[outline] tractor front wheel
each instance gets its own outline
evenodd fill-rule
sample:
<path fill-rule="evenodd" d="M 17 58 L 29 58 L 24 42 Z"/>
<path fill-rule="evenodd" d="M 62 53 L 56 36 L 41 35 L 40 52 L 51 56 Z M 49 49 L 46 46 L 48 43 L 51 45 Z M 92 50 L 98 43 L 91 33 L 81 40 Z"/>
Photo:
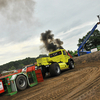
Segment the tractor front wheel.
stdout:
<path fill-rule="evenodd" d="M 70 60 L 69 60 L 68 64 L 70 69 L 74 69 L 75 65 L 74 66 L 74 61 Z"/>

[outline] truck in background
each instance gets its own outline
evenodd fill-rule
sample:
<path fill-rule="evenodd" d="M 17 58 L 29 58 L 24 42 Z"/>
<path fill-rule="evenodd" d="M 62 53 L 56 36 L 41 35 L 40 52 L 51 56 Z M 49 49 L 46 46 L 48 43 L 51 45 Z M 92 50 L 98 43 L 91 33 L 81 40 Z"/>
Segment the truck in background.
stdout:
<path fill-rule="evenodd" d="M 37 67 L 40 68 L 41 68 L 42 74 L 44 78 L 45 76 L 46 73 L 50 73 L 51 76 L 55 76 L 60 75 L 61 71 L 61 70 L 68 69 L 68 68 L 73 69 L 74 67 L 74 62 L 72 58 L 68 55 L 65 49 L 60 49 L 56 50 L 52 52 L 49 53 L 49 57 L 45 57 L 39 58 L 37 60 Z"/>

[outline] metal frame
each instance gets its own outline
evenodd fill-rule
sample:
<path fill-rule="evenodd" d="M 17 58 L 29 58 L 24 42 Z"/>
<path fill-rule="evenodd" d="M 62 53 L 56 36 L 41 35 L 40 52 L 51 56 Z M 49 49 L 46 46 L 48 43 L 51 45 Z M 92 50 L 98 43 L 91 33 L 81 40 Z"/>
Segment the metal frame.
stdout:
<path fill-rule="evenodd" d="M 96 28 L 99 23 L 100 25 L 100 16 L 98 15 L 97 17 L 99 18 L 99 22 L 97 23 L 96 24 L 92 29 L 85 39 L 83 41 L 77 50 L 78 50 L 78 56 L 80 56 L 80 53 L 79 53 L 82 48 L 82 52 L 83 52 L 82 46 L 83 47 L 86 42 L 92 34 Z"/>

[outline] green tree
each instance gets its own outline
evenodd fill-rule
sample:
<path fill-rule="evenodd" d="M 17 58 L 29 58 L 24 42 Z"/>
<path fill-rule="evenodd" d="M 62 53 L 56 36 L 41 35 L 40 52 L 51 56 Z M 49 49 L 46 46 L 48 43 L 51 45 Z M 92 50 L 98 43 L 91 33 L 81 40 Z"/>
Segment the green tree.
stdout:
<path fill-rule="evenodd" d="M 13 66 L 9 69 L 13 70 L 17 69 Z"/>
<path fill-rule="evenodd" d="M 84 49 L 88 50 L 86 51 L 93 49 L 91 48 L 96 48 L 98 44 L 99 46 L 100 44 L 100 31 L 99 30 L 95 30 L 87 41 L 84 45 Z M 77 46 L 79 47 L 83 41 L 90 32 L 89 32 L 84 36 L 82 37 L 84 38 L 79 38 Z"/>
<path fill-rule="evenodd" d="M 74 57 L 77 53 L 77 51 L 75 49 L 74 51 L 68 50 L 68 51 L 71 55 L 72 56 Z"/>
<path fill-rule="evenodd" d="M 10 68 L 7 70 L 10 71 L 12 69 Z"/>
<path fill-rule="evenodd" d="M 73 51 L 69 50 L 67 51 L 72 55 L 73 55 Z"/>
<path fill-rule="evenodd" d="M 18 64 L 20 65 L 16 68 L 18 69 L 22 69 L 24 67 L 22 66 L 26 66 L 23 64 Z"/>

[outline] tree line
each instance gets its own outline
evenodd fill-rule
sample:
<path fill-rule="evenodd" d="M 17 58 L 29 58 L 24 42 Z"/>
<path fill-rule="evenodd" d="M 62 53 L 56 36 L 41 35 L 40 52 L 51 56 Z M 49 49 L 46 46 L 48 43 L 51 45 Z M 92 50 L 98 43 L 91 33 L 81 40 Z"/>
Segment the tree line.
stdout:
<path fill-rule="evenodd" d="M 0 72 L 5 71 L 16 70 L 21 69 L 25 66 L 31 64 L 35 65 L 33 64 L 35 63 L 37 58 L 46 57 L 48 55 L 44 54 L 43 55 L 39 55 L 39 56 L 35 58 L 31 58 L 29 57 L 21 60 L 13 61 L 10 62 L 2 65 L 0 67 Z"/>
<path fill-rule="evenodd" d="M 22 60 L 14 61 L 12 61 L 11 62 L 1 65 L 0 68 L 0 72 L 4 71 L 5 69 L 5 71 L 17 69 L 21 69 L 22 67 L 26 65 L 35 63 L 36 62 L 36 58 L 31 58 L 29 57 Z"/>

